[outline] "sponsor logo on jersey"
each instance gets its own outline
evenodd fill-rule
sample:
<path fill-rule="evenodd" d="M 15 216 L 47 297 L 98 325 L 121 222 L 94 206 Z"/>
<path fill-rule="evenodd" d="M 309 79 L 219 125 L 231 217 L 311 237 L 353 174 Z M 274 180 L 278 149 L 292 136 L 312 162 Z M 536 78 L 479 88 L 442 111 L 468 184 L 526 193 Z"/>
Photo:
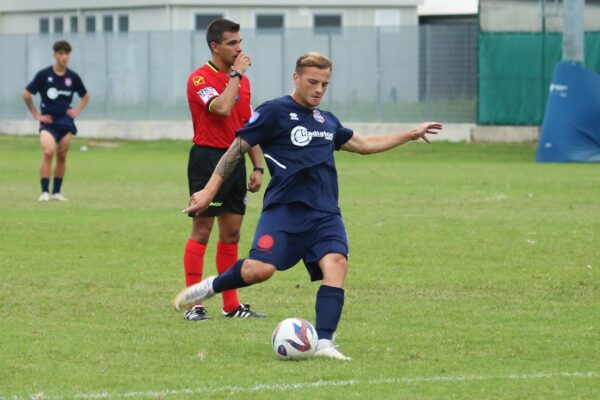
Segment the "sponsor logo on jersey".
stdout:
<path fill-rule="evenodd" d="M 296 120 L 297 122 L 298 118 L 298 117 L 296 113 L 290 113 L 289 116 L 290 116 L 290 120 Z"/>
<path fill-rule="evenodd" d="M 68 91 L 58 90 L 57 89 L 52 87 L 47 90 L 47 97 L 52 100 L 56 99 L 59 95 L 70 96 L 72 95 L 72 91 Z"/>
<path fill-rule="evenodd" d="M 65 80 L 65 84 L 68 88 L 69 87 L 72 85 L 72 81 L 70 77 L 66 77 Z"/>
<path fill-rule="evenodd" d="M 219 94 L 215 88 L 211 87 L 207 87 L 198 91 L 197 93 L 201 99 L 205 104 L 207 104 L 209 100 L 215 97 L 219 96 Z"/>
<path fill-rule="evenodd" d="M 205 80 L 203 76 L 195 76 L 192 78 L 194 86 L 198 86 L 205 83 Z"/>
<path fill-rule="evenodd" d="M 297 126 L 291 130 L 291 140 L 293 144 L 300 147 L 304 147 L 310 143 L 314 137 L 320 137 L 330 141 L 333 140 L 333 133 L 325 131 L 308 131 L 305 127 L 301 126 Z"/>
<path fill-rule="evenodd" d="M 54 77 L 50 76 L 47 78 L 47 82 L 53 82 L 53 78 Z"/>
<path fill-rule="evenodd" d="M 314 111 L 313 109 L 313 116 L 316 121 L 322 123 L 326 122 L 324 118 L 319 111 L 315 109 Z"/>

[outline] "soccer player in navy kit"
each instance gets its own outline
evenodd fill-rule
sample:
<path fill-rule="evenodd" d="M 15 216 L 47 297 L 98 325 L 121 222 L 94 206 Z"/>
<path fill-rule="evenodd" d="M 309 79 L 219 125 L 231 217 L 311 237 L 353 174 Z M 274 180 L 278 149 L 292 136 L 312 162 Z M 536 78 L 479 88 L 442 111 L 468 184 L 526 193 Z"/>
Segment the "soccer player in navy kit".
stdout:
<path fill-rule="evenodd" d="M 331 60 L 318 53 L 307 53 L 298 58 L 293 76 L 295 89 L 291 95 L 266 102 L 257 108 L 248 124 L 237 132 L 237 138 L 222 158 L 204 189 L 192 195 L 189 206 L 183 212 L 193 212 L 206 209 L 223 181 L 251 147 L 260 144 L 272 178 L 265 193 L 263 209 L 248 258 L 238 260 L 227 272 L 182 290 L 173 301 L 174 308 L 178 309 L 199 300 L 204 300 L 224 290 L 243 287 L 268 280 L 277 270 L 286 270 L 303 259 L 311 280 L 323 280 L 316 297 L 316 328 L 319 339 L 315 355 L 344 360 L 351 360 L 339 351 L 333 343 L 333 335 L 341 317 L 344 300 L 344 283 L 348 268 L 348 241 L 338 205 L 338 189 L 337 174 L 333 153 L 340 149 L 361 154 L 370 154 L 388 150 L 412 140 L 422 139 L 429 143 L 426 134 L 434 134 L 443 127 L 437 122 L 423 123 L 408 132 L 365 137 L 343 126 L 334 115 L 318 108 L 328 86 L 332 68 Z"/>
<path fill-rule="evenodd" d="M 40 122 L 39 131 L 43 156 L 40 168 L 40 182 L 42 192 L 38 200 L 45 201 L 52 199 L 62 201 L 68 200 L 61 194 L 61 188 L 66 168 L 66 157 L 72 137 L 78 132 L 73 120 L 82 112 L 89 100 L 89 95 L 78 74 L 67 68 L 72 48 L 67 41 L 61 40 L 53 44 L 55 64 L 39 71 L 34 78 L 27 86 L 22 96 L 33 117 Z M 52 195 L 49 194 L 49 185 L 53 155 L 56 154 Z M 41 98 L 41 112 L 38 112 L 31 97 L 39 91 Z M 81 99 L 76 109 L 70 107 L 75 92 Z"/>

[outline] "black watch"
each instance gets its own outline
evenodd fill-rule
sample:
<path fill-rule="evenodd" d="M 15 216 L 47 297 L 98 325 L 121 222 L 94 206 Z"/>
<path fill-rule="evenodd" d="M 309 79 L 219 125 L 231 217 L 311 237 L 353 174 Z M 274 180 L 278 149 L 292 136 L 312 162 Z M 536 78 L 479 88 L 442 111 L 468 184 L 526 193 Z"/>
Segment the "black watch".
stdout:
<path fill-rule="evenodd" d="M 255 167 L 254 166 L 253 171 L 257 171 L 261 173 L 262 174 L 264 174 L 264 168 L 260 167 Z"/>
<path fill-rule="evenodd" d="M 241 81 L 242 76 L 243 75 L 239 72 L 235 70 L 231 69 L 229 73 L 229 77 L 232 78 L 238 77 Z"/>

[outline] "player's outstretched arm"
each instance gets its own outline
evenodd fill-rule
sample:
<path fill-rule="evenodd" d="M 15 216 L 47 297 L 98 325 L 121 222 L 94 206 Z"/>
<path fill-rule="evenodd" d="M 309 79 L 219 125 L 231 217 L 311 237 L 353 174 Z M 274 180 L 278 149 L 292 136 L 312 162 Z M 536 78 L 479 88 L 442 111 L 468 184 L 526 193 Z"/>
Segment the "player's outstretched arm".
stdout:
<path fill-rule="evenodd" d="M 251 146 L 244 140 L 238 137 L 234 141 L 230 147 L 222 157 L 218 163 L 210 179 L 204 188 L 192 194 L 188 207 L 181 212 L 187 213 L 202 212 L 207 209 L 225 180 L 228 178 L 238 163 L 244 159 L 244 154 L 250 150 Z"/>
<path fill-rule="evenodd" d="M 386 135 L 363 136 L 355 132 L 351 139 L 340 147 L 342 150 L 362 154 L 371 154 L 389 150 L 405 143 L 409 141 L 421 139 L 427 143 L 431 143 L 426 136 L 428 134 L 437 134 L 442 128 L 442 124 L 437 122 L 425 122 L 409 131 Z"/>

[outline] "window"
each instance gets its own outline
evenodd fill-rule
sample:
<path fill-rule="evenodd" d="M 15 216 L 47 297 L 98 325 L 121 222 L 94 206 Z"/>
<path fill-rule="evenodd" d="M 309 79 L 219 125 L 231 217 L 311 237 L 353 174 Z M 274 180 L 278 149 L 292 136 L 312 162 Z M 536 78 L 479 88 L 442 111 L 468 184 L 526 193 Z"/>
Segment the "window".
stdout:
<path fill-rule="evenodd" d="M 96 20 L 95 16 L 86 16 L 85 21 L 85 31 L 88 33 L 92 33 L 96 32 Z"/>
<path fill-rule="evenodd" d="M 223 14 L 196 14 L 195 17 L 195 30 L 200 31 L 205 31 L 210 22 L 214 20 L 219 18 L 223 18 Z"/>
<path fill-rule="evenodd" d="M 77 33 L 78 31 L 78 17 L 76 16 L 71 16 L 70 19 L 70 31 L 73 33 Z"/>
<path fill-rule="evenodd" d="M 63 17 L 54 17 L 53 21 L 54 25 L 54 32 L 57 33 L 63 33 L 64 29 L 63 22 Z"/>
<path fill-rule="evenodd" d="M 128 15 L 119 15 L 118 18 L 118 31 L 121 32 L 128 32 L 129 30 L 129 20 Z"/>
<path fill-rule="evenodd" d="M 280 14 L 265 14 L 261 15 L 256 15 L 256 26 L 257 30 L 282 30 L 284 26 L 284 16 Z"/>
<path fill-rule="evenodd" d="M 39 19 L 39 32 L 43 34 L 45 33 L 49 33 L 49 18 L 45 18 L 45 17 Z"/>
<path fill-rule="evenodd" d="M 338 33 L 341 31 L 342 21 L 342 16 L 338 14 L 339 15 L 329 14 L 315 14 L 313 20 L 313 24 L 314 28 L 317 33 L 326 33 L 331 32 Z"/>
<path fill-rule="evenodd" d="M 113 16 L 111 15 L 104 15 L 103 18 L 103 32 L 113 32 Z"/>

